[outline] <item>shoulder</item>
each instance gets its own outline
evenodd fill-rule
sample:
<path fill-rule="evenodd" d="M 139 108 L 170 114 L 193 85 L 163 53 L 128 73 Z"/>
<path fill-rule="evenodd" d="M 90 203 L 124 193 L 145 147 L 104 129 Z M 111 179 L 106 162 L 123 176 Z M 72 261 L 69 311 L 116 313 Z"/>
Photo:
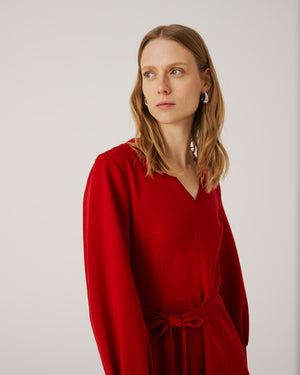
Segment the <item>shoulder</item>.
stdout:
<path fill-rule="evenodd" d="M 128 142 L 133 142 L 135 138 L 131 138 L 125 142 L 108 149 L 97 155 L 94 160 L 93 167 L 94 170 L 118 171 L 117 170 L 125 176 L 128 171 L 135 163 L 135 159 L 137 159 L 137 155 L 135 151 L 131 147 Z"/>
<path fill-rule="evenodd" d="M 129 146 L 127 141 L 104 151 L 97 155 L 92 163 L 87 182 L 87 186 L 90 186 L 98 191 L 101 189 L 108 192 L 110 194 L 114 193 L 115 194 L 119 191 L 127 190 L 128 186 L 128 170 L 130 163 L 128 159 Z"/>
<path fill-rule="evenodd" d="M 138 158 L 136 153 L 133 149 L 128 142 L 133 142 L 135 138 L 131 138 L 125 142 L 111 148 L 97 155 L 95 160 L 94 165 L 114 165 L 120 169 L 124 173 L 131 167 L 135 164 L 135 160 Z"/>

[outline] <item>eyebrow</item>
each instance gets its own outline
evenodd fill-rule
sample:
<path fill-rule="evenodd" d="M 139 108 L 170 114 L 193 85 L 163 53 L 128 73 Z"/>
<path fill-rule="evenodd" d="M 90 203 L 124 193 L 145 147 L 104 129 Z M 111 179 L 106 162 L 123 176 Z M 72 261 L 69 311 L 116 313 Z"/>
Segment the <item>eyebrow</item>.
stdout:
<path fill-rule="evenodd" d="M 175 65 L 184 65 L 188 66 L 188 64 L 183 62 L 174 62 L 172 63 L 167 65 L 164 67 L 169 67 Z M 145 66 L 141 68 L 142 70 L 145 69 L 155 68 L 155 66 Z"/>

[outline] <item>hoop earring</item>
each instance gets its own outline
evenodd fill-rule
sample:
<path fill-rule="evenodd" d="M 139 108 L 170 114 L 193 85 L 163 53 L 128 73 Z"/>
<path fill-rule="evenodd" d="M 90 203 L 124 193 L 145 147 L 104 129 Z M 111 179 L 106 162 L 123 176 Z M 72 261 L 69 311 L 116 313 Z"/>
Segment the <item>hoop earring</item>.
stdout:
<path fill-rule="evenodd" d="M 144 101 L 146 106 L 148 105 L 147 102 L 146 97 Z"/>

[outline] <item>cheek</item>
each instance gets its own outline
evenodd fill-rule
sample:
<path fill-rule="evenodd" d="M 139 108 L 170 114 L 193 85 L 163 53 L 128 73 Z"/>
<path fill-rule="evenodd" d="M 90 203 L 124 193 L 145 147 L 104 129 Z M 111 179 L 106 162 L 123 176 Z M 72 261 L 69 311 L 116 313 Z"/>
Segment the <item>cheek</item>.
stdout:
<path fill-rule="evenodd" d="M 200 88 L 190 87 L 185 90 L 184 90 L 182 98 L 183 98 L 183 101 L 186 107 L 190 109 L 197 109 L 200 99 Z"/>
<path fill-rule="evenodd" d="M 190 80 L 179 87 L 178 88 L 182 93 L 182 97 L 187 99 L 188 100 L 198 101 L 200 99 L 201 87 L 199 83 L 191 80 Z"/>
<path fill-rule="evenodd" d="M 148 97 L 148 99 L 151 95 L 151 90 L 148 85 L 144 84 L 142 84 L 142 89 L 143 93 L 146 98 Z"/>

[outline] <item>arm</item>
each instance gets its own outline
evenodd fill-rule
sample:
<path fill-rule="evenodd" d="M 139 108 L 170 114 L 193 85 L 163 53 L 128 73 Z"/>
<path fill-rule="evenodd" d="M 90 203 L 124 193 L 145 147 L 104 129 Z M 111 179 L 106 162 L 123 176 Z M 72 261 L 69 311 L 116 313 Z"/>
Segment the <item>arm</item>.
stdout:
<path fill-rule="evenodd" d="M 106 375 L 151 375 L 151 347 L 147 330 L 131 270 L 129 257 L 130 231 L 130 218 L 128 193 L 126 189 L 126 182 L 117 163 L 110 157 L 100 154 L 97 158 L 89 174 L 84 194 L 83 205 L 83 236 L 85 269 L 90 320 L 104 369 Z"/>
<path fill-rule="evenodd" d="M 243 346 L 246 355 L 246 346 L 248 345 L 249 333 L 249 315 L 247 298 L 240 263 L 236 246 L 234 239 L 222 202 L 220 185 L 218 185 L 217 189 L 219 201 L 219 217 L 223 225 L 223 237 L 219 256 L 220 261 L 222 281 L 220 289 L 220 293 L 223 299 L 228 312 L 235 326 Z"/>

